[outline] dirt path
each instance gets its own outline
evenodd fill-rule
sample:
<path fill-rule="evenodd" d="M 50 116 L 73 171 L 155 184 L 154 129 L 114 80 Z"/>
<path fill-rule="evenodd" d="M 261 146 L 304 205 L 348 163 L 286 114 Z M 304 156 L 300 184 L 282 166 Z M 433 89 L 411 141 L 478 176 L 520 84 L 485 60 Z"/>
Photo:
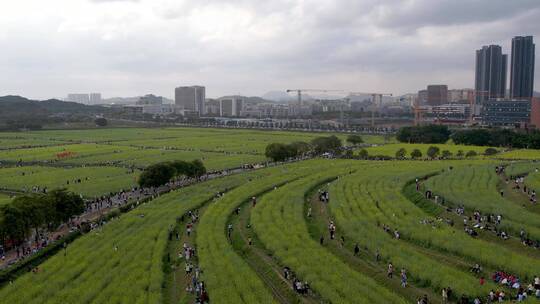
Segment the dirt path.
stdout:
<path fill-rule="evenodd" d="M 268 250 L 264 248 L 264 244 L 258 239 L 250 224 L 252 205 L 250 201 L 243 203 L 238 214 L 234 214 L 231 218 L 233 226 L 233 231 L 231 239 L 233 247 L 259 276 L 267 286 L 279 303 L 323 303 L 322 299 L 317 295 L 312 292 L 307 296 L 303 296 L 295 292 L 292 287 L 292 282 L 286 279 L 283 275 L 283 267 L 269 254 Z M 251 245 L 248 243 L 251 239 Z"/>

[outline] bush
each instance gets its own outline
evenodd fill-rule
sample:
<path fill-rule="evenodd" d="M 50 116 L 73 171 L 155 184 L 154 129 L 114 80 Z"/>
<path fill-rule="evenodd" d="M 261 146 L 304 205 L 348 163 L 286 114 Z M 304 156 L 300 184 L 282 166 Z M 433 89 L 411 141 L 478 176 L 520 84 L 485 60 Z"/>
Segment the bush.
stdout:
<path fill-rule="evenodd" d="M 361 149 L 359 152 L 358 157 L 361 159 L 367 159 L 369 156 L 369 154 L 367 150 L 365 149 Z"/>
<path fill-rule="evenodd" d="M 452 157 L 453 153 L 448 150 L 443 150 L 441 154 L 442 158 L 447 159 L 451 157 Z"/>
<path fill-rule="evenodd" d="M 356 145 L 364 142 L 361 136 L 359 135 L 349 135 L 346 141 L 351 144 Z"/>
<path fill-rule="evenodd" d="M 312 144 L 315 153 L 319 154 L 328 153 L 339 154 L 341 153 L 342 143 L 340 139 L 334 135 L 333 136 L 325 137 L 320 137 L 313 139 Z"/>
<path fill-rule="evenodd" d="M 145 169 L 142 173 L 139 178 L 139 185 L 142 187 L 158 187 L 165 184 L 171 180 L 176 174 L 176 169 L 171 164 L 165 163 L 159 163 L 150 166 Z"/>
<path fill-rule="evenodd" d="M 484 153 L 484 155 L 489 156 L 494 155 L 498 153 L 498 152 L 499 151 L 494 148 L 487 148 Z"/>
<path fill-rule="evenodd" d="M 395 157 L 398 159 L 405 159 L 406 155 L 406 150 L 405 148 L 401 148 L 396 152 Z"/>
<path fill-rule="evenodd" d="M 422 152 L 418 149 L 414 149 L 411 153 L 411 157 L 414 159 L 421 158 L 422 156 Z"/>
<path fill-rule="evenodd" d="M 297 152 L 297 146 L 289 145 L 278 143 L 272 143 L 267 146 L 265 152 L 265 156 L 273 160 L 274 161 L 283 161 L 295 156 L 296 156 Z"/>
<path fill-rule="evenodd" d="M 467 152 L 465 156 L 468 158 L 470 157 L 474 157 L 477 156 L 477 152 L 476 152 L 472 150 L 471 150 Z"/>
<path fill-rule="evenodd" d="M 432 159 L 436 158 L 439 154 L 440 150 L 438 147 L 434 146 L 430 146 L 427 151 L 427 155 Z"/>

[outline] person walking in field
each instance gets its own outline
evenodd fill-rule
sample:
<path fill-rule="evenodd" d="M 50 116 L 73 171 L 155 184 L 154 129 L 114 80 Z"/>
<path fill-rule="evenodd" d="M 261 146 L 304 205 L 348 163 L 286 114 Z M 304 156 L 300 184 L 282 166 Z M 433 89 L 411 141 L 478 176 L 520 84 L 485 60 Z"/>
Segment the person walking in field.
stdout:
<path fill-rule="evenodd" d="M 443 304 L 447 304 L 448 302 L 448 295 L 447 290 L 448 289 L 444 288 L 442 290 L 442 302 Z"/>
<path fill-rule="evenodd" d="M 233 231 L 233 225 L 231 224 L 229 224 L 227 228 L 228 236 L 229 239 L 231 239 L 232 229 Z"/>
<path fill-rule="evenodd" d="M 407 278 L 405 269 L 402 269 L 401 272 L 401 285 L 404 289 L 407 285 Z"/>
<path fill-rule="evenodd" d="M 354 249 L 354 256 L 358 256 L 360 251 L 360 249 L 358 243 L 356 243 Z"/>
<path fill-rule="evenodd" d="M 388 264 L 387 273 L 387 277 L 391 279 L 393 276 L 393 266 L 391 262 Z"/>

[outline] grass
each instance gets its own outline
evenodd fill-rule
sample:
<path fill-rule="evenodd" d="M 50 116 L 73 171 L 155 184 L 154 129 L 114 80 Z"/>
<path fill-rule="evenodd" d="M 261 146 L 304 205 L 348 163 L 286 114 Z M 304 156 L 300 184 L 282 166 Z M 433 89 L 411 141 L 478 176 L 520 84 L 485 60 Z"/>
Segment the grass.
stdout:
<path fill-rule="evenodd" d="M 9 195 L 4 194 L 0 193 L 0 206 L 10 203 L 12 199 Z"/>
<path fill-rule="evenodd" d="M 34 186 L 46 187 L 49 189 L 60 188 L 64 188 L 87 197 L 95 197 L 107 194 L 111 192 L 117 192 L 123 189 L 128 189 L 136 185 L 136 180 L 139 172 L 132 173 L 128 169 L 112 167 L 83 167 L 69 168 L 53 167 L 31 166 L 19 167 L 4 168 L 0 169 L 0 183 L 1 187 L 12 190 L 23 191 L 31 191 Z M 77 183 L 80 178 L 81 183 Z"/>
<path fill-rule="evenodd" d="M 223 197 L 210 205 L 201 219 L 196 241 L 199 252 L 199 259 L 201 267 L 206 271 L 204 278 L 210 291 L 210 298 L 220 299 L 220 303 L 273 303 L 277 301 L 258 276 L 234 249 L 226 235 L 226 228 L 229 223 L 229 217 L 237 207 L 241 205 L 246 200 L 278 185 L 299 176 L 308 174 L 309 168 L 321 161 L 309 161 L 301 164 L 295 164 L 284 167 L 277 167 L 261 171 L 263 174 L 232 190 Z"/>
<path fill-rule="evenodd" d="M 443 196 L 451 202 L 455 204 L 462 204 L 467 208 L 475 210 L 479 210 L 484 214 L 500 214 L 503 218 L 501 228 L 514 235 L 519 235 L 520 230 L 523 229 L 531 236 L 535 239 L 540 239 L 540 216 L 532 213 L 518 204 L 500 195 L 497 187 L 500 180 L 494 169 L 496 164 L 480 165 L 470 165 L 456 167 L 455 169 L 429 179 L 426 184 L 428 188 Z"/>
<path fill-rule="evenodd" d="M 517 150 L 513 150 L 496 155 L 495 157 L 499 158 L 508 159 L 513 159 L 532 160 L 536 160 L 540 159 L 540 150 L 524 149 L 521 149 Z"/>
<path fill-rule="evenodd" d="M 272 251 L 276 258 L 280 260 L 282 264 L 290 267 L 302 280 L 306 281 L 325 299 L 333 303 L 407 303 L 404 299 L 387 289 L 379 285 L 369 277 L 353 270 L 310 237 L 307 226 L 303 218 L 305 193 L 309 193 L 310 189 L 326 181 L 334 174 L 342 174 L 349 169 L 349 163 L 341 167 L 326 168 L 324 173 L 314 174 L 283 186 L 263 196 L 252 214 L 252 222 L 256 233 L 267 248 Z"/>
<path fill-rule="evenodd" d="M 168 228 L 174 224 L 177 217 L 192 209 L 196 208 L 214 196 L 216 192 L 244 183 L 249 175 L 237 175 L 188 187 L 163 196 L 132 211 L 81 237 L 68 246 L 66 256 L 62 251 L 39 266 L 39 272 L 26 274 L 0 290 L 0 296 L 3 302 L 10 303 L 157 303 L 162 301 L 162 286 L 165 276 L 163 272 L 163 258 L 167 244 Z"/>

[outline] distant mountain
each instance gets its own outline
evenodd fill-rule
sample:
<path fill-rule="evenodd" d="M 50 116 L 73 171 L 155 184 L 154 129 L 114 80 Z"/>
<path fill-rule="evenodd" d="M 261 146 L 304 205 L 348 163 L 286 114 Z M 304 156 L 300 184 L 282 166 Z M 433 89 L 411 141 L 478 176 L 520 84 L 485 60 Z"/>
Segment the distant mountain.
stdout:
<path fill-rule="evenodd" d="M 222 96 L 217 98 L 217 99 L 228 98 L 242 98 L 247 103 L 253 104 L 260 103 L 264 103 L 273 102 L 273 100 L 269 100 L 261 97 L 256 96 L 252 96 L 248 97 L 249 96 L 233 95 L 225 95 L 227 96 Z"/>
<path fill-rule="evenodd" d="M 53 99 L 42 101 L 31 100 L 20 96 L 4 96 L 0 98 L 0 119 L 3 118 L 8 119 L 19 116 L 46 115 L 58 114 L 63 113 L 70 114 L 87 113 L 85 114 L 96 113 L 103 113 L 109 111 L 107 108 L 96 106 L 89 106 L 73 102 L 67 102 L 55 99 Z"/>
<path fill-rule="evenodd" d="M 296 96 L 292 94 L 293 93 L 289 94 L 287 92 L 283 91 L 271 91 L 266 93 L 261 96 L 263 99 L 278 102 L 287 102 L 291 101 L 296 100 Z"/>

